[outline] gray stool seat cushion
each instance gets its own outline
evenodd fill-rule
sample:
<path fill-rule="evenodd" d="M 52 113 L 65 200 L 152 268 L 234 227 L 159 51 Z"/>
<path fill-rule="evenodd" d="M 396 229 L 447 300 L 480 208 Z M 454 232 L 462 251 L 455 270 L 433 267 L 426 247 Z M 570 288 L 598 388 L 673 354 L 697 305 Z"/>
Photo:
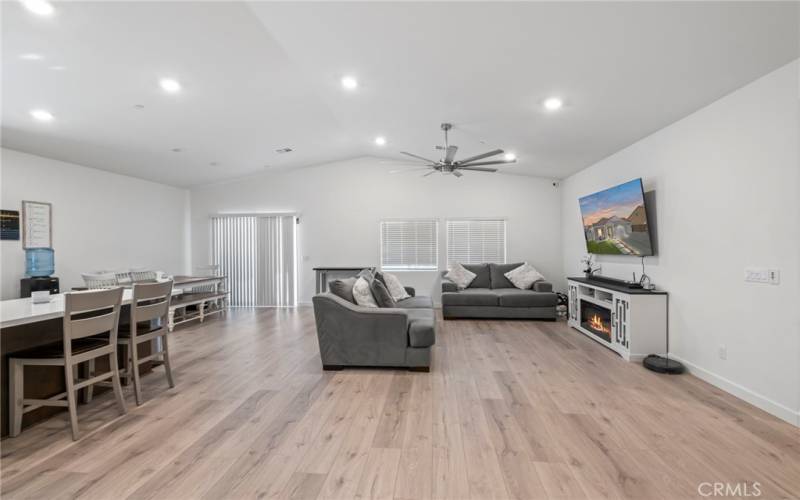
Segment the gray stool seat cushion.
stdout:
<path fill-rule="evenodd" d="M 435 341 L 435 314 L 433 309 L 411 309 L 407 311 L 408 319 L 408 329 L 409 345 L 412 347 L 428 347 L 434 345 Z"/>
<path fill-rule="evenodd" d="M 557 304 L 557 297 L 555 293 L 542 292 L 538 292 L 530 290 L 523 290 L 515 288 L 500 288 L 492 291 L 499 297 L 499 305 L 507 307 L 555 307 Z"/>
<path fill-rule="evenodd" d="M 433 309 L 433 301 L 430 297 L 424 296 L 414 296 L 398 301 L 396 307 L 404 309 Z"/>
<path fill-rule="evenodd" d="M 468 288 L 457 292 L 452 292 L 442 293 L 442 304 L 456 306 L 499 306 L 499 300 L 497 291 L 486 288 Z"/>

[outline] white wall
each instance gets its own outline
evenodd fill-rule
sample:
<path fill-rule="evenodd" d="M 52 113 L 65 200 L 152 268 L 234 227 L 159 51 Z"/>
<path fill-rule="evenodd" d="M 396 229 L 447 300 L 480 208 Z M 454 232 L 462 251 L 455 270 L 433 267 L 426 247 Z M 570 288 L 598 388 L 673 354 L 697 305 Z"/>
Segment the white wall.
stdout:
<path fill-rule="evenodd" d="M 60 278 L 62 291 L 82 285 L 81 273 L 104 269 L 128 269 L 132 267 L 149 267 L 171 273 L 186 272 L 185 243 L 186 206 L 189 193 L 185 190 L 77 165 L 27 154 L 3 148 L 0 154 L 1 205 L 3 209 L 20 210 L 22 200 L 49 202 L 53 204 L 53 245 L 55 252 L 55 275 Z M 21 241 L 2 241 L 2 299 L 18 298 L 19 294 L 19 280 L 24 276 L 25 264 Z"/>
<path fill-rule="evenodd" d="M 783 418 L 800 426 L 800 294 L 798 287 L 800 272 L 800 177 L 798 91 L 798 61 L 793 62 L 562 182 L 564 275 L 578 275 L 585 247 L 577 198 L 640 176 L 647 192 L 655 189 L 659 255 L 647 259 L 647 271 L 656 285 L 670 292 L 671 352 L 684 361 L 699 376 Z M 626 279 L 641 269 L 638 258 L 610 256 L 598 258 L 603 274 Z M 743 282 L 745 266 L 780 268 L 782 281 L 779 286 Z M 727 345 L 727 360 L 719 359 L 718 348 Z"/>
<path fill-rule="evenodd" d="M 422 178 L 420 172 L 389 174 L 393 167 L 373 158 L 362 158 L 289 171 L 269 173 L 237 181 L 192 189 L 192 255 L 195 266 L 208 263 L 209 215 L 222 212 L 253 212 L 292 211 L 300 213 L 299 240 L 299 301 L 309 303 L 314 292 L 314 276 L 311 269 L 316 266 L 379 266 L 379 220 L 389 218 L 440 218 L 440 267 L 445 269 L 444 219 L 450 217 L 507 217 L 508 262 L 527 260 L 536 266 L 546 277 L 557 280 L 561 274 L 560 233 L 560 208 L 558 191 L 549 180 L 528 177 L 480 173 L 470 173 L 461 178 L 437 175 Z M 434 272 L 407 272 L 400 275 L 401 281 L 438 300 L 438 274 Z"/>

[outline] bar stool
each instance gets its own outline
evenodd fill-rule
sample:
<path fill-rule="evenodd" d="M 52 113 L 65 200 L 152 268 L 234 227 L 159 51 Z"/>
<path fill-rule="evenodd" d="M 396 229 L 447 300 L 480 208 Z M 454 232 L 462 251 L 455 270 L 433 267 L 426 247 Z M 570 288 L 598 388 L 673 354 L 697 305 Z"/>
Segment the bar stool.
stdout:
<path fill-rule="evenodd" d="M 90 389 L 94 384 L 111 379 L 120 414 L 125 414 L 126 410 L 121 388 L 117 358 L 117 341 L 118 325 L 123 289 L 114 288 L 105 290 L 64 293 L 65 305 L 62 342 L 57 342 L 11 354 L 9 358 L 9 372 L 10 392 L 9 403 L 10 436 L 15 437 L 20 434 L 23 414 L 43 406 L 53 406 L 68 407 L 73 440 L 79 439 L 76 392 L 85 387 L 87 401 L 91 399 Z M 67 391 L 45 399 L 24 398 L 24 366 L 63 366 Z M 94 374 L 94 359 L 108 355 L 110 371 L 99 375 Z M 88 378 L 81 379 L 76 376 L 80 363 L 88 363 Z"/>
<path fill-rule="evenodd" d="M 117 341 L 127 347 L 127 353 L 124 374 L 127 383 L 132 375 L 134 386 L 136 404 L 141 406 L 142 400 L 139 365 L 152 360 L 162 360 L 165 368 L 167 381 L 170 388 L 174 387 L 169 358 L 167 335 L 168 313 L 172 292 L 173 280 L 159 283 L 133 283 L 133 297 L 130 308 L 130 324 L 122 326 Z M 162 351 L 154 351 L 148 356 L 140 358 L 138 354 L 138 345 L 155 340 L 161 338 Z M 152 320 L 159 320 L 158 327 L 152 327 Z"/>

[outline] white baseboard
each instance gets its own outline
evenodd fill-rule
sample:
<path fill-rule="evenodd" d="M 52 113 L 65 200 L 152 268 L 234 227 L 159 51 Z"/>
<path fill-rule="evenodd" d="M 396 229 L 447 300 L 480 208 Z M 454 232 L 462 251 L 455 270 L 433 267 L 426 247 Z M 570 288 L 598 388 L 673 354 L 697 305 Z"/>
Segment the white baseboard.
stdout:
<path fill-rule="evenodd" d="M 689 373 L 771 414 L 795 426 L 800 427 L 800 411 L 793 410 L 778 403 L 768 398 L 727 379 L 711 372 L 688 361 L 680 357 L 670 353 L 670 358 L 677 360 L 684 364 Z"/>

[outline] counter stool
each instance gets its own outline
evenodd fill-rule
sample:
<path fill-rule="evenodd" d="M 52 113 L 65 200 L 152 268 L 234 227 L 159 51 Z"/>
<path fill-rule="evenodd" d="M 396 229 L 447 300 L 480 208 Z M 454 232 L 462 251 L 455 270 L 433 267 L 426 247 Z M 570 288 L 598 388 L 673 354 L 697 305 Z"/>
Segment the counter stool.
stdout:
<path fill-rule="evenodd" d="M 117 341 L 118 325 L 123 289 L 115 288 L 105 290 L 64 293 L 65 307 L 63 322 L 63 340 L 11 354 L 9 358 L 9 404 L 10 436 L 15 437 L 20 434 L 23 414 L 43 406 L 53 406 L 68 407 L 73 440 L 79 439 L 76 392 L 85 387 L 87 401 L 91 399 L 91 385 L 111 379 L 120 414 L 124 414 L 126 410 L 121 388 L 117 358 Z M 63 366 L 67 391 L 45 399 L 24 398 L 24 367 L 33 366 Z M 108 355 L 110 371 L 99 375 L 94 374 L 94 359 Z M 88 363 L 88 376 L 82 379 L 77 377 L 77 368 L 82 363 Z"/>
<path fill-rule="evenodd" d="M 148 361 L 157 360 L 163 361 L 165 369 L 167 381 L 170 388 L 174 387 L 169 358 L 167 332 L 169 307 L 172 293 L 173 280 L 159 283 L 133 283 L 133 297 L 130 308 L 130 323 L 121 327 L 117 341 L 127 347 L 124 375 L 127 383 L 133 377 L 136 405 L 142 405 L 142 400 L 139 365 Z M 138 345 L 155 340 L 161 338 L 162 351 L 155 351 L 145 357 L 138 357 Z M 152 327 L 152 320 L 159 320 L 158 327 Z"/>

